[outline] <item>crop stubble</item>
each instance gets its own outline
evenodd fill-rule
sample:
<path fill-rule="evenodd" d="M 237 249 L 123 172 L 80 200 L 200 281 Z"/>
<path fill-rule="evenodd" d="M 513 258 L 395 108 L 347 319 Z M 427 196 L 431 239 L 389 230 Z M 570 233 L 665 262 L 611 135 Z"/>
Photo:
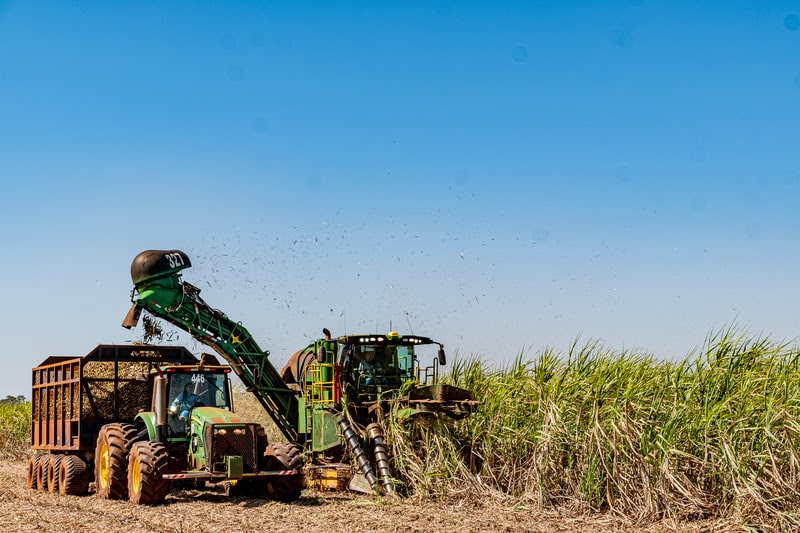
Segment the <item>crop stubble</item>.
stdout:
<path fill-rule="evenodd" d="M 680 530 L 685 531 L 725 531 L 734 524 L 702 522 L 681 525 L 667 523 L 651 524 L 645 527 L 623 522 L 610 515 L 575 515 L 565 509 L 557 513 L 541 514 L 526 508 L 515 508 L 497 501 L 443 500 L 414 501 L 402 500 L 378 502 L 371 498 L 349 494 L 320 494 L 306 491 L 298 502 L 287 504 L 243 498 L 227 498 L 221 492 L 182 490 L 170 493 L 165 504 L 151 507 L 134 505 L 126 501 L 99 500 L 92 495 L 80 497 L 39 492 L 25 488 L 25 464 L 22 460 L 0 460 L 0 523 L 5 531 L 41 531 L 48 532 L 109 531 L 166 532 L 203 531 L 212 532 L 321 530 L 339 532 L 398 532 L 457 531 L 461 533 L 490 531 L 571 532 L 619 532 Z"/>

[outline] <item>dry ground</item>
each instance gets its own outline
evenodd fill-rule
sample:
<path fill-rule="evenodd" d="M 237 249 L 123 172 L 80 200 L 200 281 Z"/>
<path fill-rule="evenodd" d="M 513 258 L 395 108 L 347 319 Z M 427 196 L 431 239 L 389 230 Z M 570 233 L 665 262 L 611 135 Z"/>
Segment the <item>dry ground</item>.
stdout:
<path fill-rule="evenodd" d="M 527 508 L 507 506 L 497 502 L 476 502 L 458 501 L 415 503 L 408 501 L 378 502 L 371 498 L 349 494 L 324 494 L 305 492 L 298 502 L 287 504 L 243 498 L 226 498 L 221 492 L 180 490 L 170 494 L 165 504 L 152 507 L 136 506 L 126 501 L 101 501 L 92 495 L 79 497 L 38 492 L 25 488 L 25 462 L 0 459 L 0 523 L 3 531 L 37 531 L 62 532 L 68 531 L 203 532 L 305 531 L 357 532 L 485 532 L 489 531 L 578 532 L 741 531 L 735 524 L 715 522 L 684 524 L 659 523 L 647 526 L 627 523 L 608 515 L 569 516 L 565 514 L 543 514 Z"/>

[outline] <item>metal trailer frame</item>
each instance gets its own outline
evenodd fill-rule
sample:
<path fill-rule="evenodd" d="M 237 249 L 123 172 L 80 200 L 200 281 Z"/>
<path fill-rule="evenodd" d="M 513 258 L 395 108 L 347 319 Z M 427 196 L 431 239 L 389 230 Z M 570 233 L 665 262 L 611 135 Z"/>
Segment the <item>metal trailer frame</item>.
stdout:
<path fill-rule="evenodd" d="M 58 451 L 68 453 L 93 452 L 100 429 L 105 424 L 112 422 L 133 422 L 135 414 L 140 410 L 149 408 L 153 383 L 142 376 L 120 377 L 120 370 L 133 363 L 149 372 L 165 364 L 195 365 L 200 361 L 183 346 L 134 345 L 119 345 L 101 344 L 83 357 L 65 356 L 50 356 L 32 370 L 32 403 L 31 448 L 37 451 Z M 87 369 L 92 370 L 94 363 L 105 363 L 113 368 L 113 376 L 100 377 L 86 375 Z M 127 388 L 135 389 L 139 396 L 139 402 L 125 402 L 121 392 Z"/>

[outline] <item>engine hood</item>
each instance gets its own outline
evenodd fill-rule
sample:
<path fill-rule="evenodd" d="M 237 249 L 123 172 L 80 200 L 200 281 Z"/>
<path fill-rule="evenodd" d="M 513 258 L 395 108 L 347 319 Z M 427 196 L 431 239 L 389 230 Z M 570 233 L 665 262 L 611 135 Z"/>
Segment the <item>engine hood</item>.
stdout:
<path fill-rule="evenodd" d="M 227 410 L 215 407 L 197 407 L 192 410 L 191 419 L 192 417 L 192 422 L 203 423 L 220 424 L 241 424 L 246 423 L 245 419 Z"/>

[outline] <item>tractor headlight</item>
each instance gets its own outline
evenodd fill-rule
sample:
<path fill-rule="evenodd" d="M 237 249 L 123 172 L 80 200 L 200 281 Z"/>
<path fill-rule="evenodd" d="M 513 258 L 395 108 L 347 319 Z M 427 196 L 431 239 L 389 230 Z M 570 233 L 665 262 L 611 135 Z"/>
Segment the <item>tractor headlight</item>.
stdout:
<path fill-rule="evenodd" d="M 227 434 L 227 430 L 223 428 L 221 429 L 215 429 L 214 432 L 215 435 L 223 435 L 223 436 Z"/>
<path fill-rule="evenodd" d="M 246 429 L 244 428 L 238 428 L 233 430 L 233 434 L 236 435 L 243 435 L 246 433 Z"/>

